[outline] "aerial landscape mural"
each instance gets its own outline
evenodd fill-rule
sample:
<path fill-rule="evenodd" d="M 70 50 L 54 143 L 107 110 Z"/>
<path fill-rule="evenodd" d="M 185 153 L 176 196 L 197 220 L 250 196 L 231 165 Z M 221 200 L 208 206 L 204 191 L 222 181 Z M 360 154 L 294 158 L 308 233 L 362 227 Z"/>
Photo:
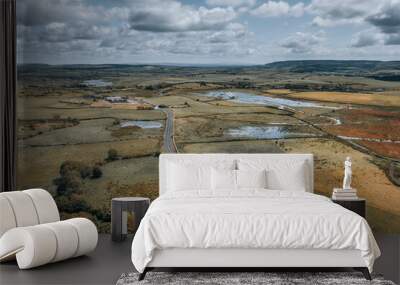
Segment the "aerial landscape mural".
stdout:
<path fill-rule="evenodd" d="M 192 153 L 266 153 L 313 153 L 315 157 L 315 193 L 330 196 L 333 188 L 342 186 L 344 158 L 351 156 L 353 163 L 353 185 L 358 191 L 358 196 L 367 198 L 367 220 L 376 231 L 400 233 L 400 60 L 400 0 L 343 1 L 313 0 L 307 1 L 223 0 L 186 1 L 166 0 L 18 0 L 17 5 L 18 26 L 18 189 L 41 187 L 50 191 L 55 198 L 63 217 L 84 216 L 93 220 L 102 232 L 109 232 L 111 198 L 119 196 L 145 196 L 153 199 L 158 196 L 158 155 L 167 152 Z"/>

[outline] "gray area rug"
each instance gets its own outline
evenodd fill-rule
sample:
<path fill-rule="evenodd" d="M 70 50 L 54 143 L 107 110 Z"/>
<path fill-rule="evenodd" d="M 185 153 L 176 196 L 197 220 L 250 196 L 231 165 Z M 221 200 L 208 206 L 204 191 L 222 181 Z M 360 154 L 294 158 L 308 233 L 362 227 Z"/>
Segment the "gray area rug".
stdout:
<path fill-rule="evenodd" d="M 231 285 L 238 284 L 253 284 L 282 285 L 312 284 L 337 285 L 363 284 L 374 285 L 396 285 L 392 281 L 384 280 L 382 276 L 373 275 L 373 281 L 366 280 L 360 272 L 320 272 L 316 273 L 308 272 L 222 272 L 148 272 L 144 280 L 138 282 L 138 273 L 133 273 L 123 274 L 116 283 L 118 285 L 137 285 L 155 284 L 159 285 L 168 284 L 174 285 L 195 284 Z"/>

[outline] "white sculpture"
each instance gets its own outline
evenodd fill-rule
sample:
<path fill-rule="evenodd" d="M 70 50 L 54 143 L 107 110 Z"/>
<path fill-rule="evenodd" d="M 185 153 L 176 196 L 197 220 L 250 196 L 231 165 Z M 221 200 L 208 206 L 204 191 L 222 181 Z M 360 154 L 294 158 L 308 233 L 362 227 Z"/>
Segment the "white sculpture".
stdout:
<path fill-rule="evenodd" d="M 352 172 L 352 164 L 351 157 L 346 157 L 346 159 L 344 163 L 344 174 L 343 185 L 343 189 L 353 189 L 351 188 Z"/>

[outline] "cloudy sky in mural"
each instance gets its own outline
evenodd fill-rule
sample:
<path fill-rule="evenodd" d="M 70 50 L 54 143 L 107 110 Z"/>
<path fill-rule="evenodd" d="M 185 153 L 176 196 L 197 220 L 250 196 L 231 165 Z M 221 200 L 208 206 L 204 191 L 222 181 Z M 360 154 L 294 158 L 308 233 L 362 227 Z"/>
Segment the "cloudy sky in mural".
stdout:
<path fill-rule="evenodd" d="M 77 63 L 188 63 L 211 64 L 260 64 L 281 60 L 306 59 L 370 59 L 389 60 L 400 59 L 400 0 L 313 0 L 309 1 L 251 0 L 202 0 L 196 1 L 158 0 L 19 0 L 17 5 L 18 23 L 18 51 L 20 63 L 37 62 L 54 64 Z"/>

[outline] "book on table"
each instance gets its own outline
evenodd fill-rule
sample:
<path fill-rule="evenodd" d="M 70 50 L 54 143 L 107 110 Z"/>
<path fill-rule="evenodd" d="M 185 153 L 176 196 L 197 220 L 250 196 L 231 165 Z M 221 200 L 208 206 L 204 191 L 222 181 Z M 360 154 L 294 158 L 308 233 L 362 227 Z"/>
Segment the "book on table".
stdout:
<path fill-rule="evenodd" d="M 333 192 L 336 193 L 357 193 L 357 189 L 353 188 L 349 189 L 336 188 L 335 187 Z"/>
<path fill-rule="evenodd" d="M 332 194 L 338 197 L 355 197 L 357 196 L 356 193 L 334 193 Z"/>
<path fill-rule="evenodd" d="M 358 198 L 357 194 L 357 190 L 353 188 L 352 189 L 348 189 L 334 188 L 334 190 L 332 194 L 332 199 L 337 200 L 357 200 Z"/>
<path fill-rule="evenodd" d="M 332 198 L 334 200 L 351 200 L 349 201 L 353 200 L 357 200 L 359 199 L 358 196 L 350 197 L 338 197 L 333 195 Z"/>

